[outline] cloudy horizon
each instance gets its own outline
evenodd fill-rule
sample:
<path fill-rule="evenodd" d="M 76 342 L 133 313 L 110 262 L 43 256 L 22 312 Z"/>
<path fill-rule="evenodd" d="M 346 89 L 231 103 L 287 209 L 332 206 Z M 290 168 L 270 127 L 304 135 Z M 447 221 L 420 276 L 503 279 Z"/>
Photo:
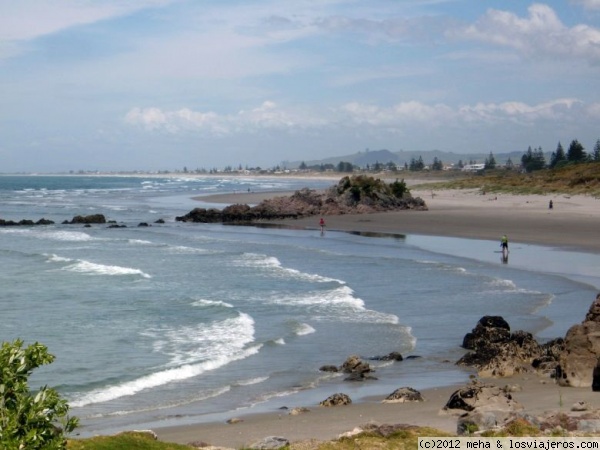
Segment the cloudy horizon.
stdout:
<path fill-rule="evenodd" d="M 326 0 L 258 1 L 124 0 L 90 1 L 0 0 L 0 140 L 1 172 L 89 170 L 171 170 L 236 166 L 271 167 L 283 161 L 313 160 L 373 150 L 475 153 L 526 151 L 529 146 L 552 152 L 560 141 L 565 148 L 576 138 L 590 152 L 600 136 L 600 0 L 570 0 L 545 2 L 442 0 Z"/>

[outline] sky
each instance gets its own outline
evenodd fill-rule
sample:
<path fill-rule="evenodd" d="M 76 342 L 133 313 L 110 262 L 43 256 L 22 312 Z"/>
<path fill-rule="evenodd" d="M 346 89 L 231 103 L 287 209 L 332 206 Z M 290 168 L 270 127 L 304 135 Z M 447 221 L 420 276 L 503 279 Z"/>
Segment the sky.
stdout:
<path fill-rule="evenodd" d="M 0 0 L 0 173 L 94 170 L 102 171 L 208 169 L 228 167 L 271 167 L 291 161 L 309 161 L 373 150 L 472 153 L 526 151 L 529 146 L 551 152 L 561 143 L 565 149 L 575 138 L 590 152 L 600 137 L 600 0 L 573 0 L 534 2 L 523 0 L 75 0 Z"/>

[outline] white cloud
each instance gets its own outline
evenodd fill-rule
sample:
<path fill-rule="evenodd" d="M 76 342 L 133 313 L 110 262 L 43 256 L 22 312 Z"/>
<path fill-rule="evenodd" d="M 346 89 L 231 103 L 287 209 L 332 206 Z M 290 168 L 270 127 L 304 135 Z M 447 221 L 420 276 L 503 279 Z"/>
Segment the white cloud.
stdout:
<path fill-rule="evenodd" d="M 592 10 L 599 9 L 600 9 L 600 0 L 572 0 L 573 3 L 577 4 L 581 4 L 584 8 Z"/>
<path fill-rule="evenodd" d="M 162 6 L 172 2 L 174 0 L 105 0 L 101 2 L 86 0 L 63 0 L 49 2 L 45 0 L 0 0 L 0 41 L 8 41 L 29 40 L 75 26 L 93 23 L 115 17 L 126 15 L 143 9 Z"/>
<path fill-rule="evenodd" d="M 125 122 L 131 125 L 140 126 L 149 131 L 166 131 L 170 133 L 190 132 L 207 133 L 214 136 L 233 135 L 240 133 L 258 133 L 265 130 L 293 132 L 299 129 L 351 129 L 357 126 L 385 130 L 389 132 L 408 132 L 414 126 L 441 127 L 460 124 L 471 125 L 478 123 L 492 125 L 511 123 L 518 126 L 527 126 L 541 122 L 574 122 L 584 118 L 592 119 L 600 113 L 600 105 L 594 104 L 585 106 L 581 100 L 565 98 L 533 105 L 515 101 L 498 103 L 479 103 L 472 105 L 464 105 L 456 108 L 443 104 L 428 105 L 417 101 L 402 102 L 388 107 L 351 102 L 326 112 L 312 111 L 299 112 L 282 108 L 270 101 L 266 101 L 261 105 L 253 109 L 240 111 L 236 114 L 220 115 L 213 112 L 197 112 L 186 108 L 174 111 L 164 111 L 156 107 L 131 109 L 125 117 Z"/>
<path fill-rule="evenodd" d="M 548 58 L 565 57 L 581 58 L 591 63 L 600 63 L 600 30 L 590 26 L 582 24 L 569 28 L 564 25 L 551 7 L 543 4 L 533 4 L 528 9 L 528 18 L 522 18 L 511 12 L 489 9 L 485 15 L 472 25 L 454 34 L 463 38 L 491 43 L 500 46 L 512 48 L 529 57 L 544 57 Z"/>

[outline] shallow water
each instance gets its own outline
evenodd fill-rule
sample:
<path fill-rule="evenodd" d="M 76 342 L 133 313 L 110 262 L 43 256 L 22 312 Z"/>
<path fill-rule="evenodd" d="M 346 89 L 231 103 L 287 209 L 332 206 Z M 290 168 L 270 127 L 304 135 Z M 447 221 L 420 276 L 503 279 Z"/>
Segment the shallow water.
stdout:
<path fill-rule="evenodd" d="M 233 179 L 192 179 L 43 177 L 39 179 L 0 177 L 1 218 L 17 220 L 44 217 L 57 221 L 53 226 L 0 228 L 1 302 L 0 338 L 43 342 L 58 359 L 38 372 L 32 381 L 57 387 L 81 419 L 83 435 L 130 428 L 218 420 L 234 413 L 274 410 L 281 406 L 311 405 L 342 389 L 356 401 L 371 396 L 384 396 L 402 385 L 418 389 L 464 381 L 470 372 L 453 365 L 462 354 L 461 340 L 482 315 L 502 315 L 514 329 L 525 329 L 544 339 L 564 335 L 569 326 L 582 320 L 598 289 L 599 256 L 511 243 L 510 263 L 500 263 L 496 242 L 417 236 L 378 237 L 327 231 L 322 237 L 318 231 L 179 223 L 173 220 L 197 205 L 190 197 L 209 193 L 254 190 L 289 190 L 304 187 L 308 181 Z M 378 356 L 394 352 L 421 357 L 394 363 L 374 361 L 378 381 L 357 384 L 344 382 L 341 376 L 318 371 L 323 364 L 340 365 L 349 355 Z M 88 228 L 59 224 L 75 215 L 101 213 L 128 227 L 111 229 L 99 224 Z M 309 181 L 315 188 L 327 186 L 329 182 Z M 137 227 L 138 222 L 149 222 L 150 227 Z"/>

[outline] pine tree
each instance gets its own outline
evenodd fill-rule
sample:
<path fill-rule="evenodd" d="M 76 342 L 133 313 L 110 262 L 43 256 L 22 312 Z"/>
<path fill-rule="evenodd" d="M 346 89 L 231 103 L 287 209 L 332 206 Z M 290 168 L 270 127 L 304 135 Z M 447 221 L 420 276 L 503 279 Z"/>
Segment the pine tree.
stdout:
<path fill-rule="evenodd" d="M 556 165 L 562 161 L 566 161 L 567 160 L 563 147 L 559 140 L 556 151 L 551 154 L 551 157 L 549 167 L 552 168 L 556 167 Z"/>
<path fill-rule="evenodd" d="M 496 165 L 496 161 L 492 152 L 490 152 L 488 158 L 486 158 L 485 163 L 485 169 L 495 169 Z"/>
<path fill-rule="evenodd" d="M 577 141 L 579 140 L 573 140 L 570 145 L 566 155 L 568 161 L 573 162 L 581 162 L 587 160 L 587 155 L 584 148 L 582 144 Z"/>
<path fill-rule="evenodd" d="M 593 153 L 593 161 L 600 162 L 600 140 L 599 138 L 596 142 Z"/>

